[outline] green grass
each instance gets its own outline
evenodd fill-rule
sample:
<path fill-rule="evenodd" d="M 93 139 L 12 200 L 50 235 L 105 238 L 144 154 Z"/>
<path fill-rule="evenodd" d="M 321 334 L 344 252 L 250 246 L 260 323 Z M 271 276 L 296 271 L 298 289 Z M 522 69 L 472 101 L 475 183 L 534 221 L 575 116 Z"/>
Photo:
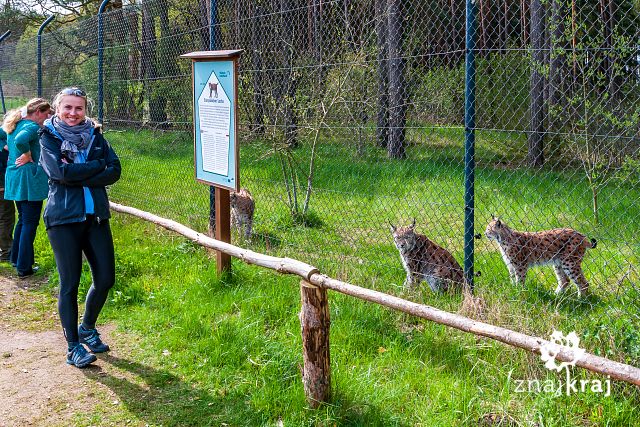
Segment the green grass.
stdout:
<path fill-rule="evenodd" d="M 305 402 L 299 370 L 302 359 L 300 328 L 297 316 L 300 309 L 298 280 L 233 261 L 234 275 L 221 280 L 215 276 L 215 265 L 205 251 L 176 236 L 129 216 L 117 215 L 112 223 L 118 259 L 118 280 L 100 322 L 116 322 L 120 333 L 115 343 L 121 356 L 104 359 L 127 374 L 122 376 L 90 374 L 88 378 L 106 385 L 123 405 L 115 407 L 108 402 L 89 413 L 76 414 L 76 425 L 118 425 L 132 419 L 133 425 L 276 425 L 280 418 L 285 425 L 374 425 L 475 426 L 480 417 L 492 413 L 508 416 L 527 426 L 538 420 L 546 426 L 591 425 L 631 426 L 638 415 L 636 388 L 615 382 L 611 398 L 589 393 L 555 398 L 545 395 L 516 393 L 511 378 L 555 379 L 535 356 L 341 295 L 330 293 L 331 337 L 332 403 L 312 411 Z M 599 378 L 576 369 L 577 378 Z"/>
<path fill-rule="evenodd" d="M 78 414 L 78 425 L 105 424 L 124 417 L 155 425 L 277 425 L 279 418 L 286 425 L 420 425 L 429 426 L 476 425 L 485 414 L 509 416 L 520 425 L 633 425 L 639 414 L 637 388 L 616 382 L 610 398 L 592 393 L 555 397 L 542 393 L 515 393 L 513 379 L 555 379 L 536 356 L 337 294 L 330 293 L 331 331 L 332 403 L 313 411 L 306 406 L 300 378 L 301 350 L 298 279 L 279 275 L 234 261 L 233 275 L 220 280 L 206 252 L 181 238 L 130 217 L 117 215 L 113 223 L 117 257 L 117 284 L 106 307 L 105 318 L 115 322 L 129 344 L 126 358 L 109 361 L 131 373 L 132 379 L 96 377 L 118 394 L 126 409 L 116 419 L 108 405 L 91 416 Z M 462 261 L 463 188 L 462 151 L 459 128 L 412 134 L 408 161 L 388 161 L 380 150 L 369 147 L 362 157 L 355 157 L 355 147 L 335 142 L 322 144 L 311 207 L 316 220 L 312 228 L 293 222 L 286 207 L 276 159 L 262 156 L 268 145 L 260 141 L 242 146 L 242 185 L 248 187 L 256 199 L 256 238 L 240 244 L 277 256 L 290 256 L 316 265 L 321 271 L 347 281 L 453 311 L 460 309 L 460 296 L 438 295 L 426 290 L 409 293 L 401 288 L 404 274 L 385 221 L 408 223 L 415 216 L 420 230 L 448 248 Z M 637 294 L 630 285 L 638 279 L 632 272 L 616 287 L 628 264 L 638 264 L 638 189 L 614 181 L 603 192 L 603 224 L 594 224 L 589 214 L 590 199 L 582 176 L 567 168 L 553 166 L 540 172 L 502 166 L 525 141 L 509 135 L 489 133 L 478 135 L 477 208 L 478 232 L 495 212 L 517 229 L 570 225 L 600 240 L 599 247 L 588 255 L 584 266 L 596 294 L 585 302 L 570 294 L 560 299 L 553 295 L 554 279 L 548 268 L 533 269 L 523 289 L 508 284 L 507 272 L 494 244 L 479 240 L 476 254 L 477 290 L 487 303 L 486 321 L 546 337 L 555 329 L 577 332 L 587 350 L 636 365 L 640 364 L 640 335 L 637 328 Z M 178 220 L 198 230 L 205 231 L 208 212 L 208 189 L 194 181 L 190 135 L 152 133 L 109 132 L 107 136 L 123 159 L 123 179 L 110 190 L 114 200 Z M 38 238 L 38 260 L 50 272 L 54 264 L 42 232 Z M 307 151 L 304 146 L 296 152 L 302 169 L 306 168 Z M 580 370 L 572 371 L 579 378 L 599 378 Z M 90 283 L 85 274 L 80 292 L 83 297 Z"/>

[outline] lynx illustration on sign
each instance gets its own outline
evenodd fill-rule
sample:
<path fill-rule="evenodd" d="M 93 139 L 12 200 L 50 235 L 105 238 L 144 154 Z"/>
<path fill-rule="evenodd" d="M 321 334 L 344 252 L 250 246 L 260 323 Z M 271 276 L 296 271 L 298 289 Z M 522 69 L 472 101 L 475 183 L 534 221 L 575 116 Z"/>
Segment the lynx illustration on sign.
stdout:
<path fill-rule="evenodd" d="M 203 170 L 209 172 L 226 176 L 229 171 L 228 163 L 230 146 L 231 102 L 224 88 L 219 81 L 214 70 L 210 75 L 208 81 L 198 99 L 198 110 L 200 122 L 201 155 Z"/>

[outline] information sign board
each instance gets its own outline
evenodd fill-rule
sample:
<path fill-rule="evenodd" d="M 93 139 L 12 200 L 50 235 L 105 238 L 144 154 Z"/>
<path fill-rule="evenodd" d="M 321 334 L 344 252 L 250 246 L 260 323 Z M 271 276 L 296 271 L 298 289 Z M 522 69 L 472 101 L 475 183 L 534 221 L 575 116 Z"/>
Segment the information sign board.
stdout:
<path fill-rule="evenodd" d="M 182 56 L 193 59 L 194 131 L 194 149 L 196 180 L 218 187 L 234 190 L 239 190 L 238 167 L 238 148 L 236 139 L 237 83 L 237 57 L 241 51 L 212 51 L 208 52 L 195 52 Z"/>

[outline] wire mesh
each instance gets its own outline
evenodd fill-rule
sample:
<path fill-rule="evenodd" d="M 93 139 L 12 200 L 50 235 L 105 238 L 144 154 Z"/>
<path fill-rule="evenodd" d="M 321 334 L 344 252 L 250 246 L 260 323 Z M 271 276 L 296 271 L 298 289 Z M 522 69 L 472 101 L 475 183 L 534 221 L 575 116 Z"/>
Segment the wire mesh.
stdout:
<path fill-rule="evenodd" d="M 451 254 L 462 266 L 464 249 L 464 98 L 465 10 L 463 2 L 443 1 L 356 0 L 258 1 L 239 0 L 217 3 L 213 28 L 216 49 L 244 49 L 239 69 L 240 179 L 256 203 L 252 234 L 233 233 L 233 240 L 259 251 L 306 260 L 330 275 L 455 311 L 461 298 L 430 291 L 427 282 L 408 290 L 402 286 L 406 274 L 390 228 L 409 225 Z M 638 303 L 640 270 L 640 180 L 639 99 L 640 90 L 639 9 L 631 0 L 536 0 L 525 2 L 479 0 L 477 25 L 475 220 L 477 233 L 483 233 L 494 215 L 513 230 L 525 232 L 569 228 L 598 243 L 580 259 L 557 231 L 549 237 L 529 235 L 505 261 L 497 242 L 484 238 L 475 243 L 476 293 L 486 301 L 486 320 L 530 333 L 547 335 L 552 327 L 580 330 L 592 349 L 621 360 L 640 362 Z M 206 231 L 209 215 L 209 191 L 193 179 L 191 64 L 178 55 L 209 48 L 209 1 L 146 0 L 110 10 L 105 15 L 105 121 L 108 137 L 123 160 L 123 180 L 111 189 L 111 198 Z M 97 18 L 90 18 L 43 34 L 45 96 L 51 96 L 66 85 L 81 85 L 96 97 Z M 5 94 L 20 99 L 35 94 L 35 38 L 26 37 L 4 44 L 0 64 Z M 543 263 L 580 265 L 589 283 L 590 297 L 579 297 L 573 284 L 562 295 L 554 295 L 557 281 L 553 266 L 530 267 L 525 283 L 511 283 L 508 267 Z M 443 260 L 417 247 L 413 262 L 432 266 L 416 273 L 430 282 Z M 601 335 L 600 325 L 613 319 L 621 323 L 611 340 Z"/>

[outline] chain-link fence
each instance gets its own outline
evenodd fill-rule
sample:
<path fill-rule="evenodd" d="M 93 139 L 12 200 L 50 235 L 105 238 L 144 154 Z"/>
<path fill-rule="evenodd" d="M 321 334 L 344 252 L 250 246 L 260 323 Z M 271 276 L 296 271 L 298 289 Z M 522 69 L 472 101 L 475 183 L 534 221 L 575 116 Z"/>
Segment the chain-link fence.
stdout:
<path fill-rule="evenodd" d="M 390 227 L 416 223 L 415 229 L 446 249 L 463 265 L 465 205 L 465 2 L 377 0 L 237 1 L 217 2 L 212 14 L 210 1 L 147 0 L 113 8 L 104 15 L 105 39 L 104 119 L 110 140 L 123 160 L 123 179 L 110 190 L 114 200 L 175 219 L 198 230 L 206 230 L 209 217 L 209 190 L 194 180 L 193 164 L 191 68 L 179 55 L 208 48 L 212 28 L 215 49 L 244 49 L 239 70 L 240 180 L 256 200 L 253 233 L 249 240 L 235 233 L 233 239 L 256 250 L 301 259 L 334 276 L 388 292 L 406 295 L 449 310 L 457 310 L 461 297 L 433 293 L 424 283 L 418 290 L 403 290 L 404 270 Z M 523 2 L 478 0 L 474 50 L 476 63 L 475 192 L 475 233 L 483 233 L 495 214 L 504 230 L 497 242 L 483 238 L 475 243 L 475 292 L 485 300 L 487 321 L 544 336 L 552 329 L 579 330 L 591 349 L 625 361 L 639 362 L 640 198 L 640 32 L 638 5 L 630 0 L 535 0 Z M 79 85 L 97 94 L 97 17 L 61 26 L 43 34 L 44 95 L 50 97 L 67 84 Z M 35 38 L 25 37 L 2 44 L 1 75 L 5 95 L 21 99 L 36 95 Z M 530 268 L 525 283 L 511 284 L 508 270 L 548 260 L 557 267 L 560 284 L 584 271 L 591 296 L 580 299 L 573 283 L 564 294 L 555 295 L 557 280 L 553 265 Z M 576 243 L 560 231 L 540 237 L 509 233 L 504 224 L 519 232 L 573 228 L 587 238 Z M 578 256 L 594 238 L 598 245 Z M 423 252 L 425 265 L 438 264 Z"/>

